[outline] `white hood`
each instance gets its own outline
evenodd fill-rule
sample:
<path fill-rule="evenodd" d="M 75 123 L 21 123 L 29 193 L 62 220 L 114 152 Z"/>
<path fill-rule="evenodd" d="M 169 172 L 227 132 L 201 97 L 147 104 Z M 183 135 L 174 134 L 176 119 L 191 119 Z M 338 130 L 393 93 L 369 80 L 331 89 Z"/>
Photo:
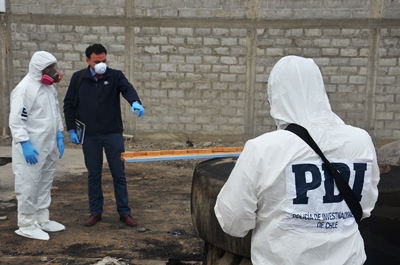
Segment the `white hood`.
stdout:
<path fill-rule="evenodd" d="M 39 51 L 34 53 L 29 64 L 29 75 L 35 80 L 40 81 L 41 78 L 43 74 L 42 73 L 43 70 L 50 65 L 53 64 L 57 63 L 57 59 L 50 53 L 45 51 Z"/>
<path fill-rule="evenodd" d="M 332 112 L 327 95 L 325 91 L 322 75 L 318 67 L 312 59 L 308 59 L 296 56 L 285 56 L 276 63 L 271 72 L 268 81 L 268 99 L 271 106 L 270 114 L 275 120 L 278 129 L 284 129 L 289 123 L 297 123 L 308 129 L 311 127 L 323 127 L 335 124 L 345 124 L 336 114 Z"/>

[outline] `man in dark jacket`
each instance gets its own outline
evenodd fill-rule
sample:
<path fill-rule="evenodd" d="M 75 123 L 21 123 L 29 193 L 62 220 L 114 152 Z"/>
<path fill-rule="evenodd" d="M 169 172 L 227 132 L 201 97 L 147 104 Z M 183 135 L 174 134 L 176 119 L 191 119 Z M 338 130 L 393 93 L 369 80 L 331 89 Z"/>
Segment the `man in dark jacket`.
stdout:
<path fill-rule="evenodd" d="M 107 51 L 102 44 L 93 44 L 86 49 L 86 61 L 88 65 L 86 69 L 75 72 L 72 77 L 64 101 L 64 114 L 67 129 L 72 143 L 78 144 L 82 143 L 82 147 L 86 166 L 88 171 L 88 186 L 90 217 L 83 225 L 92 226 L 101 220 L 104 201 L 101 182 L 103 158 L 103 148 L 106 155 L 107 160 L 113 179 L 117 210 L 120 216 L 120 220 L 129 226 L 133 227 L 137 225 L 136 221 L 131 217 L 128 202 L 128 196 L 124 166 L 124 162 L 119 158 L 124 150 L 123 127 L 120 103 L 120 93 L 127 100 L 132 107 L 132 114 L 137 110 L 137 116 L 141 117 L 144 113 L 144 109 L 136 91 L 120 70 L 108 68 L 106 63 Z M 84 124 L 84 130 L 77 130 L 77 120 Z"/>

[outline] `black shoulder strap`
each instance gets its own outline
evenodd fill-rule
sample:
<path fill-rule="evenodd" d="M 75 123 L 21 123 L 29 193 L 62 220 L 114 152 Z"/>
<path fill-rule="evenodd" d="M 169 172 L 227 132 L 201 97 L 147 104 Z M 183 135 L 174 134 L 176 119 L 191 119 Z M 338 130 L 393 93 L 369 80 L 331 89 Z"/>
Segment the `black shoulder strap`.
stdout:
<path fill-rule="evenodd" d="M 333 177 L 338 188 L 344 199 L 351 211 L 358 225 L 361 220 L 362 216 L 362 208 L 355 194 L 352 190 L 347 182 L 343 177 L 332 165 L 326 158 L 318 146 L 312 138 L 307 130 L 303 127 L 297 124 L 290 124 L 285 129 L 295 134 L 305 141 L 317 154 L 321 157 L 330 173 Z"/>
<path fill-rule="evenodd" d="M 78 106 L 77 105 L 78 97 L 78 93 L 81 81 L 82 81 L 84 73 L 86 72 L 87 68 L 83 69 L 80 72 L 77 82 L 75 89 L 75 94 L 74 107 Z"/>

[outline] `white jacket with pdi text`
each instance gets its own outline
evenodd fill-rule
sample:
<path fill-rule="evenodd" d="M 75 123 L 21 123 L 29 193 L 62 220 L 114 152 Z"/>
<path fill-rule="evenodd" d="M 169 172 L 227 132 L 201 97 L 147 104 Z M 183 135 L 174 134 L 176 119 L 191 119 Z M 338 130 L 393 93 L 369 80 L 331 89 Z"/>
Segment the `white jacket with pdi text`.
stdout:
<path fill-rule="evenodd" d="M 303 140 L 293 133 L 283 130 L 289 123 L 297 123 L 306 128 L 327 158 L 344 177 L 349 179 L 349 184 L 360 200 L 363 211 L 363 218 L 369 217 L 378 197 L 379 170 L 374 146 L 370 137 L 365 130 L 347 125 L 336 115 L 332 112 L 319 69 L 313 60 L 294 56 L 287 56 L 278 61 L 271 72 L 268 82 L 268 97 L 271 108 L 271 115 L 275 120 L 279 130 L 264 134 L 247 142 L 229 178 L 218 195 L 214 211 L 223 230 L 232 236 L 243 237 L 252 229 L 251 256 L 253 265 L 268 264 L 284 265 L 305 264 L 331 265 L 350 264 L 363 264 L 366 259 L 363 240 L 350 210 L 338 191 L 332 177 L 326 175 L 322 160 Z"/>

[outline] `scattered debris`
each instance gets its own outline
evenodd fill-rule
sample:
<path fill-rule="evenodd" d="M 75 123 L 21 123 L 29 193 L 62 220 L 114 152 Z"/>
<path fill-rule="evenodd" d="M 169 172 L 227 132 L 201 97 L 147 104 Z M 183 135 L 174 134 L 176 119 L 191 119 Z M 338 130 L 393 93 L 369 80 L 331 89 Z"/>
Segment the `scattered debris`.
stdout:
<path fill-rule="evenodd" d="M 142 233 L 145 232 L 151 230 L 143 227 L 136 230 L 139 230 L 137 231 Z"/>
<path fill-rule="evenodd" d="M 131 142 L 133 140 L 134 136 L 134 135 L 123 134 L 123 137 L 126 142 Z"/>
<path fill-rule="evenodd" d="M 192 141 L 188 140 L 187 139 L 186 143 L 188 147 L 194 147 L 194 145 Z"/>
<path fill-rule="evenodd" d="M 106 257 L 105 257 L 100 261 L 94 264 L 97 265 L 124 265 L 127 263 L 125 262 L 119 262 L 123 259 L 118 259 L 112 258 L 108 256 Z"/>
<path fill-rule="evenodd" d="M 206 148 L 208 147 L 212 147 L 213 145 L 213 143 L 211 142 L 205 142 L 201 145 Z"/>
<path fill-rule="evenodd" d="M 173 235 L 180 235 L 183 234 L 179 231 L 177 230 L 175 230 L 170 233 Z"/>
<path fill-rule="evenodd" d="M 169 258 L 167 263 L 165 264 L 168 265 L 188 265 L 188 263 L 182 263 L 179 259 Z"/>

